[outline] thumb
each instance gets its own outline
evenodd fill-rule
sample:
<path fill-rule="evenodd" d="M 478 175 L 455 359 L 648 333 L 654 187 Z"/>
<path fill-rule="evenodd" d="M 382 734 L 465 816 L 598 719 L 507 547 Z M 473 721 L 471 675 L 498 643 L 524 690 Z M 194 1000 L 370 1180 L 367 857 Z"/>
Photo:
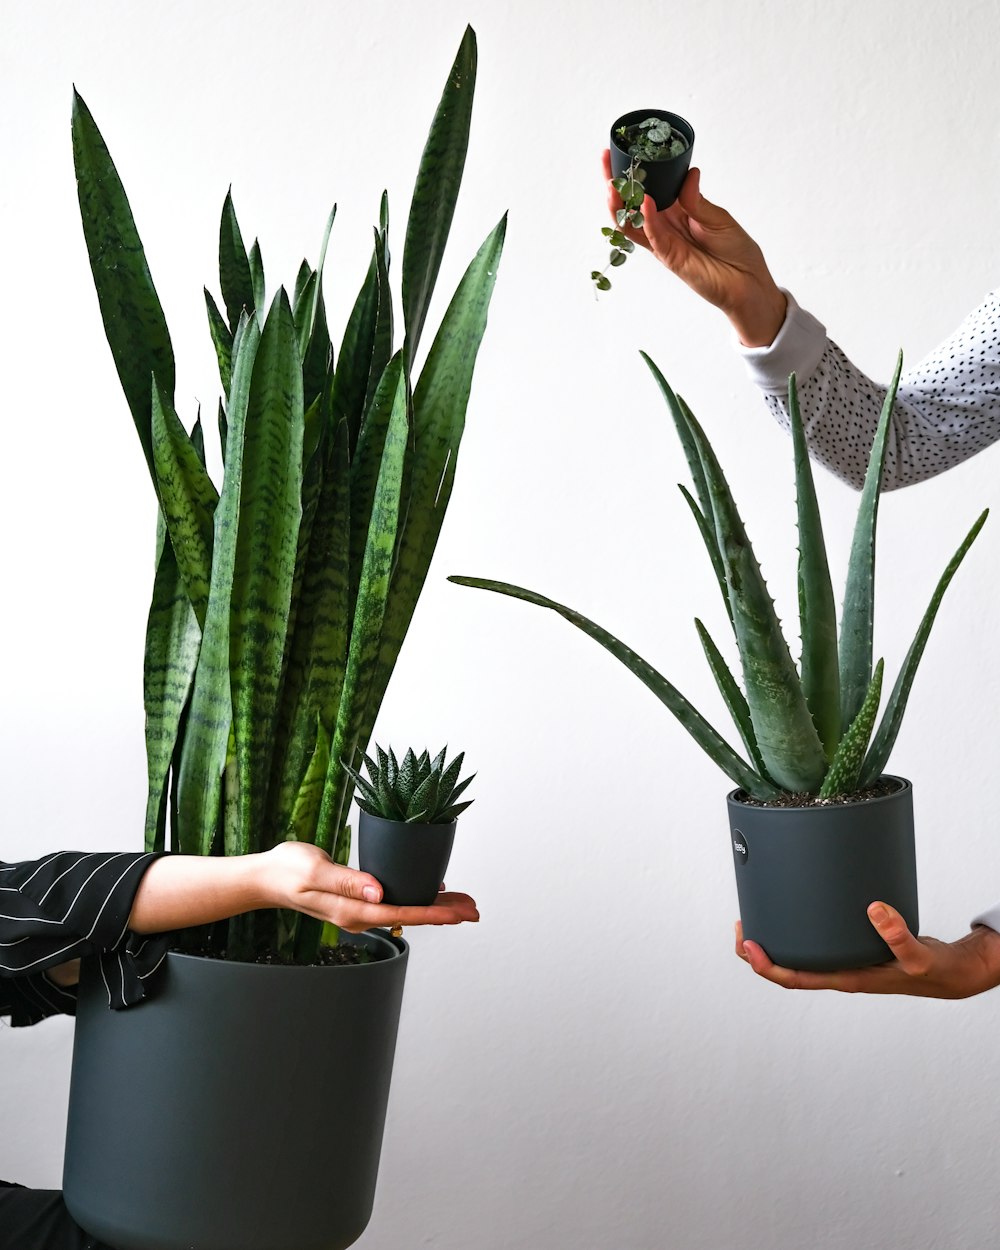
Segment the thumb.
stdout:
<path fill-rule="evenodd" d="M 344 897 L 374 903 L 380 902 L 383 894 L 381 885 L 371 874 L 351 869 L 345 866 L 337 865 L 339 869 L 338 879 L 335 884 L 334 892 Z"/>
<path fill-rule="evenodd" d="M 928 971 L 930 959 L 927 948 L 909 930 L 903 918 L 894 908 L 882 902 L 873 902 L 866 911 L 875 929 L 886 943 L 905 972 L 912 975 L 922 975 Z"/>
<path fill-rule="evenodd" d="M 734 224 L 731 215 L 724 209 L 707 200 L 701 193 L 700 184 L 700 168 L 691 168 L 686 177 L 678 198 L 681 205 L 688 217 L 710 229 L 722 229 Z"/>

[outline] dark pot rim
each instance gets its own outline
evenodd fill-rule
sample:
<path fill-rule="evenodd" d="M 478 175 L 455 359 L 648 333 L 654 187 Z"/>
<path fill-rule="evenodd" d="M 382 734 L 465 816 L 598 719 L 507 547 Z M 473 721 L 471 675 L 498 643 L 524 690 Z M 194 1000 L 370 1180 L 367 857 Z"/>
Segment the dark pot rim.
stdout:
<path fill-rule="evenodd" d="M 783 816 L 791 814 L 801 815 L 814 812 L 827 813 L 841 809 L 848 810 L 859 807 L 869 807 L 883 803 L 897 801 L 902 794 L 912 790 L 912 783 L 907 779 L 898 775 L 882 773 L 876 780 L 894 781 L 900 784 L 891 793 L 870 798 L 827 805 L 819 804 L 800 806 L 770 806 L 758 803 L 748 804 L 739 796 L 746 793 L 741 786 L 727 793 L 727 802 L 736 806 L 750 808 Z"/>
<path fill-rule="evenodd" d="M 344 930 L 345 940 L 368 938 L 378 949 L 386 952 L 382 957 L 368 963 L 354 964 L 269 964 L 252 961 L 223 959 L 215 957 L 178 951 L 168 951 L 168 959 L 207 965 L 216 965 L 221 968 L 255 969 L 263 973 L 280 972 L 342 973 L 368 970 L 393 961 L 408 954 L 409 944 L 401 937 L 395 937 L 387 929 L 371 928 L 357 935 Z"/>
<path fill-rule="evenodd" d="M 691 123 L 681 116 L 666 109 L 652 108 L 648 110 L 631 110 L 617 118 L 612 125 L 610 133 L 610 143 L 622 156 L 629 157 L 627 149 L 622 147 L 615 137 L 616 130 L 623 125 L 627 126 L 653 116 L 669 121 L 671 125 L 683 132 L 688 141 L 688 146 L 685 151 L 671 157 L 660 158 L 656 160 L 643 159 L 641 163 L 648 166 L 656 166 L 665 165 L 681 159 L 690 152 L 695 140 L 695 133 Z"/>
<path fill-rule="evenodd" d="M 411 823 L 381 816 L 377 816 L 371 813 L 360 810 L 360 819 L 367 821 L 377 821 L 383 824 L 411 831 L 443 830 L 456 829 L 458 821 L 457 817 L 450 822 L 438 823 Z"/>

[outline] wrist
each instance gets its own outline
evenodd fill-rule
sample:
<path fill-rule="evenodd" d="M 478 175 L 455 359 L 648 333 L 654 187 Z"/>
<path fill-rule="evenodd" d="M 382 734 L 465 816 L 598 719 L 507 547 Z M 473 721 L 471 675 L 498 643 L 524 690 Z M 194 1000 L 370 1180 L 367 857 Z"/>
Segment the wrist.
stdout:
<path fill-rule="evenodd" d="M 772 345 L 784 322 L 787 312 L 787 296 L 772 282 L 767 286 L 763 287 L 741 303 L 740 307 L 727 310 L 727 315 L 743 347 L 750 348 L 765 348 Z"/>
<path fill-rule="evenodd" d="M 986 983 L 984 988 L 994 988 L 1000 985 L 1000 933 L 985 924 L 976 924 L 965 940 L 973 944 L 977 955 L 982 964 Z"/>

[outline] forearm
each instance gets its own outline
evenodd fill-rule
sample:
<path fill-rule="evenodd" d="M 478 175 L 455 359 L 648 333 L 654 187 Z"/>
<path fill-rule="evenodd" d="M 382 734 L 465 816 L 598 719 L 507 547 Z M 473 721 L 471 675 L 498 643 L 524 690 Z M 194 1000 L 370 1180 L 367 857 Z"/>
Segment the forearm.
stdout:
<path fill-rule="evenodd" d="M 151 934 L 198 926 L 271 905 L 266 886 L 267 878 L 260 855 L 229 857 L 205 857 L 186 855 L 173 855 L 156 860 L 147 868 L 136 893 L 128 925 L 133 932 Z"/>

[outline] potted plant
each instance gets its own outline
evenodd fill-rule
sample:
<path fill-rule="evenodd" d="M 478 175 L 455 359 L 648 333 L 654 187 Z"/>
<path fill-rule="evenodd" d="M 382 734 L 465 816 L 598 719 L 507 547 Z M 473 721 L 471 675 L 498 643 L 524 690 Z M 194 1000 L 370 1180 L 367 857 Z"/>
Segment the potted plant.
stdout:
<path fill-rule="evenodd" d="M 872 664 L 876 519 L 884 456 L 902 358 L 881 412 L 857 515 L 838 638 L 834 596 L 793 375 L 789 391 L 798 509 L 798 582 L 802 654 L 796 667 L 719 461 L 685 401 L 674 394 L 652 361 L 645 357 L 668 403 L 694 480 L 696 499 L 681 486 L 714 566 L 742 666 L 742 689 L 701 620 L 694 621 L 709 664 L 749 756 L 743 758 L 666 679 L 618 639 L 574 610 L 518 586 L 476 578 L 452 577 L 452 581 L 494 591 L 551 609 L 603 645 L 653 691 L 737 786 L 728 797 L 733 852 L 745 936 L 761 944 L 777 963 L 818 971 L 885 962 L 890 952 L 866 919 L 866 906 L 877 898 L 893 904 L 915 930 L 918 917 L 910 782 L 884 773 L 917 668 L 944 592 L 986 519 L 986 511 L 977 519 L 941 577 L 904 660 L 877 730 L 884 661 Z"/>
<path fill-rule="evenodd" d="M 417 375 L 413 366 L 454 212 L 467 149 L 476 72 L 476 39 L 470 27 L 451 67 L 418 170 L 402 256 L 402 348 L 395 349 L 385 193 L 367 274 L 334 353 L 323 296 L 324 257 L 334 214 L 330 214 L 316 266 L 303 261 L 291 293 L 280 287 L 268 304 L 260 246 L 246 249 L 230 195 L 224 200 L 219 241 L 221 304 L 205 293 L 224 396 L 217 410 L 225 473 L 218 490 L 206 470 L 201 421 L 188 433 L 175 408 L 172 344 L 127 198 L 103 139 L 82 98 L 73 98 L 73 145 L 84 231 L 106 333 L 159 501 L 157 564 L 147 634 L 144 690 L 149 783 L 145 844 L 188 853 L 242 855 L 291 839 L 309 841 L 347 862 L 353 765 L 363 754 L 427 573 L 453 486 L 471 384 L 503 244 L 505 218 L 491 232 L 459 282 Z M 341 1250 L 361 1235 L 371 1211 L 407 957 L 407 944 L 377 930 L 353 938 L 293 913 L 257 912 L 177 939 L 156 994 L 128 1012 L 109 1013 L 96 967 L 84 970 L 76 1035 L 64 1183 L 69 1211 L 90 1233 L 125 1250 L 272 1250 L 275 1245 Z"/>
<path fill-rule="evenodd" d="M 643 223 L 641 209 L 646 193 L 652 197 L 658 210 L 666 209 L 677 199 L 690 165 L 695 132 L 688 121 L 674 113 L 652 110 L 635 110 L 620 117 L 611 128 L 610 147 L 612 182 L 622 199 L 623 207 L 617 210 L 617 226 L 603 228 L 602 233 L 612 246 L 608 265 L 601 271 L 593 270 L 591 276 L 596 291 L 606 291 L 612 286 L 606 269 L 621 266 L 635 247 L 623 232 L 625 226 L 641 227 Z"/>
<path fill-rule="evenodd" d="M 426 749 L 418 757 L 410 747 L 399 762 L 391 747 L 387 753 L 376 745 L 377 763 L 365 754 L 368 779 L 353 769 L 348 769 L 357 788 L 355 797 L 359 807 L 359 867 L 375 876 L 383 886 L 383 900 L 398 905 L 426 905 L 432 903 L 443 881 L 453 846 L 458 817 L 474 800 L 457 801 L 476 774 L 459 781 L 464 752 L 447 764 L 445 747 L 432 761 Z"/>

